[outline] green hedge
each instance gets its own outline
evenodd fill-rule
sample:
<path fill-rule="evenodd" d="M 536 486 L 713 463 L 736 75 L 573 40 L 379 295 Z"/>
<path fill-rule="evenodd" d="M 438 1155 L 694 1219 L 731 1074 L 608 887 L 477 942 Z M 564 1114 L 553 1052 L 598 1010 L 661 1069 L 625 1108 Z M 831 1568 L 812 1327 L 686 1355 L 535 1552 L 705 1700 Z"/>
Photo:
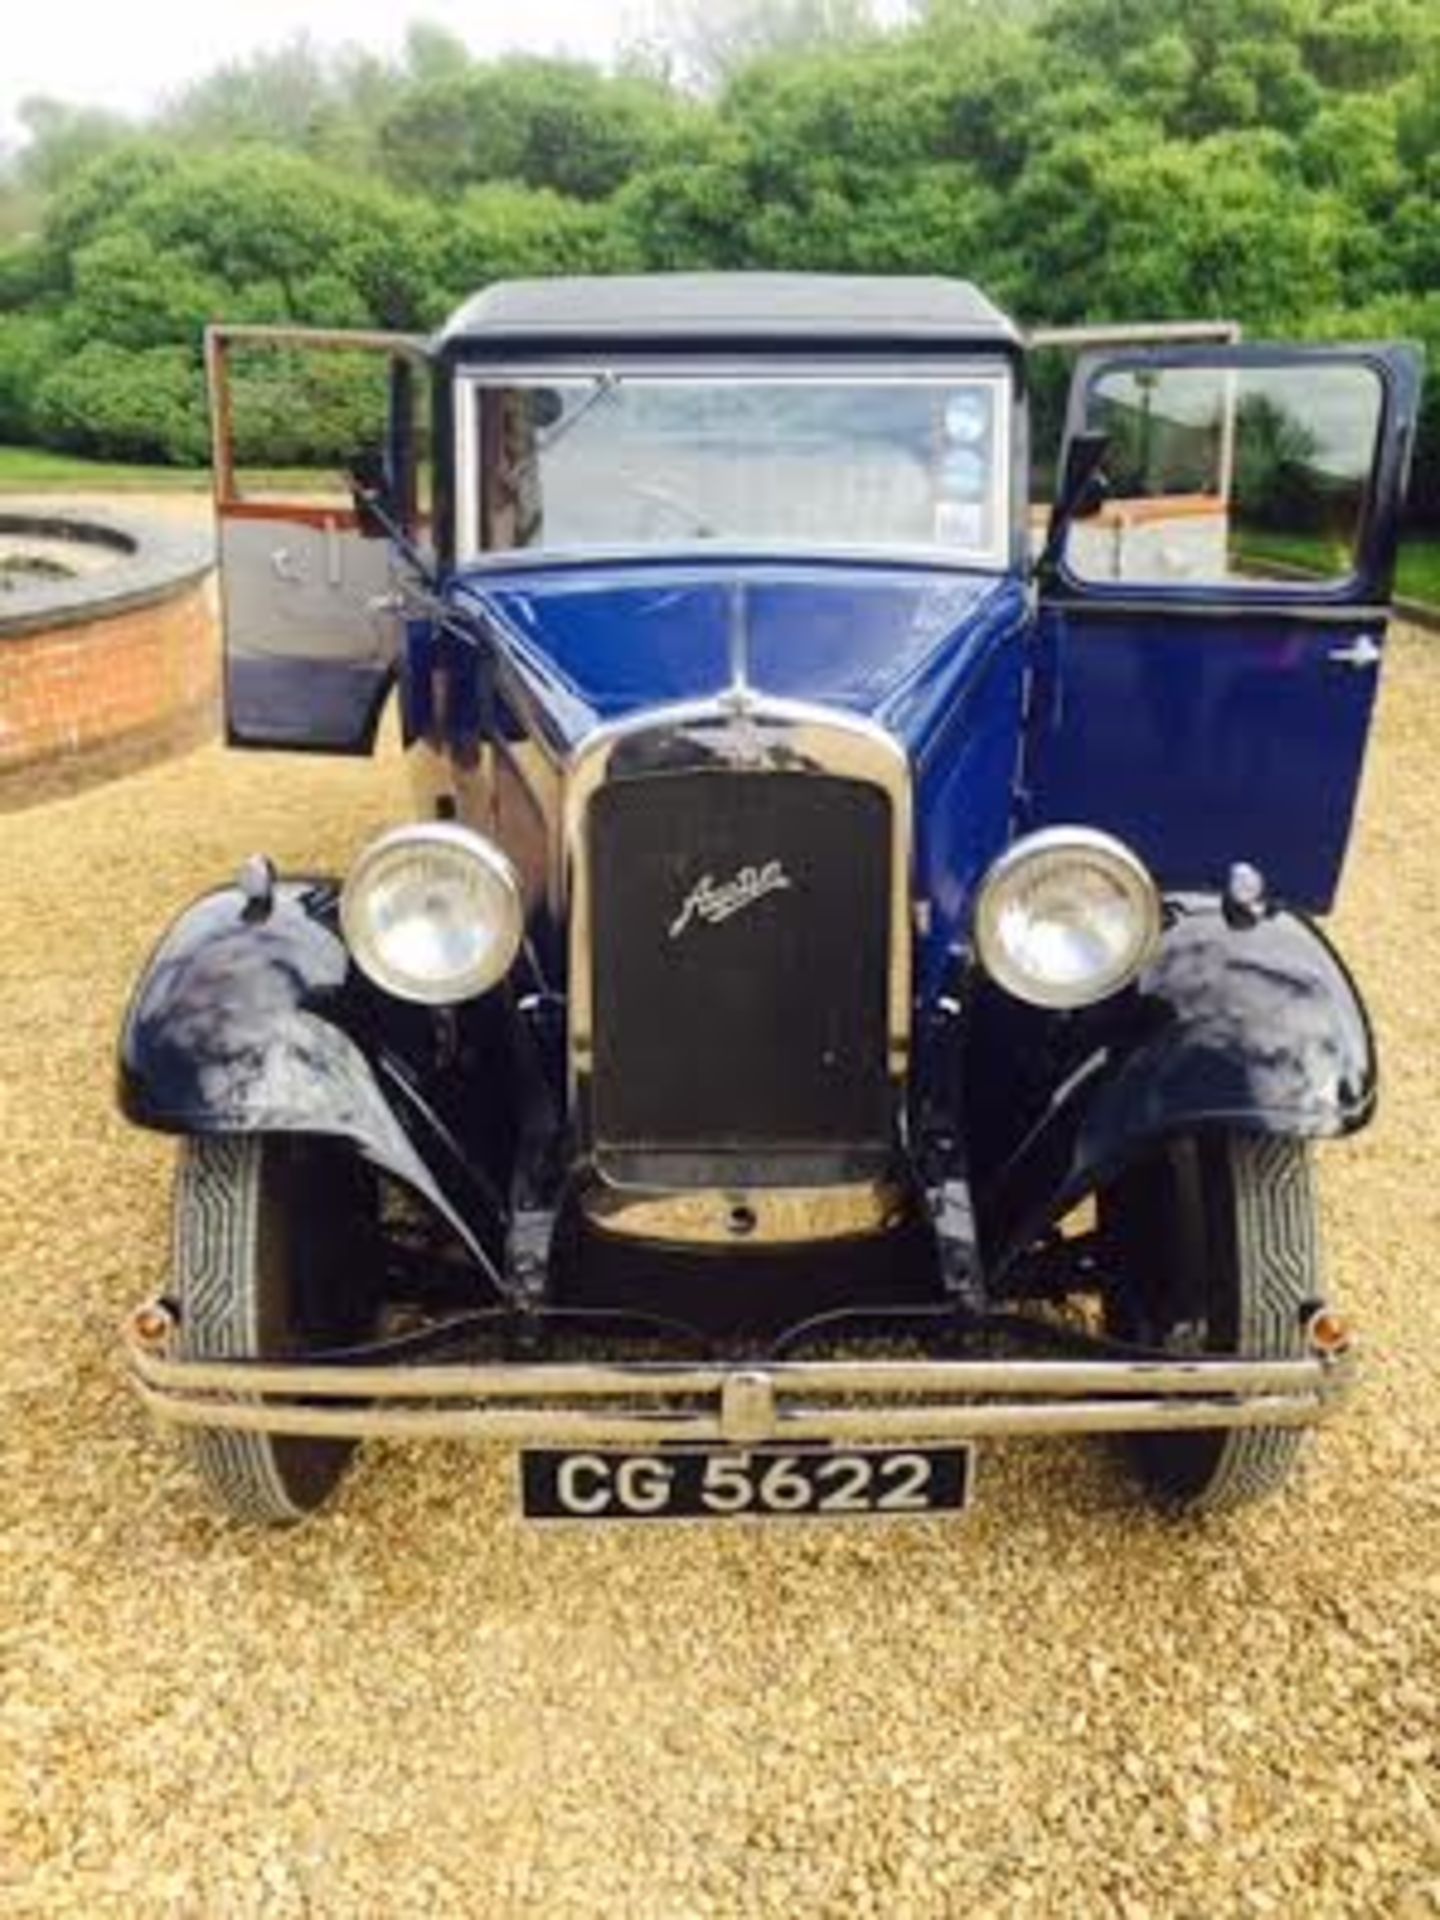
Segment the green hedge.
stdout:
<path fill-rule="evenodd" d="M 141 134 L 30 155 L 30 197 L 41 194 L 39 224 L 0 247 L 0 440 L 187 464 L 204 457 L 201 333 L 206 319 L 428 329 L 454 302 L 495 277 L 624 269 L 777 268 L 954 273 L 975 279 L 1028 323 L 1227 316 L 1255 337 L 1411 337 L 1440 365 L 1440 11 L 1427 0 L 934 0 L 907 32 L 755 60 L 703 104 L 654 81 L 522 58 L 469 63 L 439 42 L 411 69 L 356 68 L 348 87 L 304 72 L 287 93 L 283 58 L 199 88 Z M 354 422 L 327 396 L 292 386 L 258 414 L 269 460 L 335 457 Z M 1421 424 L 1414 512 L 1440 528 L 1440 383 L 1430 383 Z M 1037 366 L 1042 445 L 1055 427 L 1063 373 Z"/>

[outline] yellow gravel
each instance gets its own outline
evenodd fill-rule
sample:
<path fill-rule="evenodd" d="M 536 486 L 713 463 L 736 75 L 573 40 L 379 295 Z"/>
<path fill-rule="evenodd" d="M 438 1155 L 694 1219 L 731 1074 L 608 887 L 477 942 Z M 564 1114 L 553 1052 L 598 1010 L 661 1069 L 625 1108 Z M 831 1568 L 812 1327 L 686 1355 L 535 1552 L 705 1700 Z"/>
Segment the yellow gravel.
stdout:
<path fill-rule="evenodd" d="M 1440 641 L 1412 637 L 1395 650 L 1339 934 L 1379 1015 L 1387 1080 L 1381 1125 L 1321 1159 L 1333 1289 L 1369 1331 L 1369 1387 L 1286 1498 L 1244 1517 L 1178 1530 L 1136 1511 L 1106 1454 L 1082 1445 L 993 1447 L 982 1455 L 978 1510 L 965 1522 L 539 1535 L 515 1524 L 509 1461 L 458 1449 L 371 1449 L 336 1512 L 283 1538 L 242 1531 L 215 1516 L 119 1379 L 113 1327 L 165 1260 L 169 1147 L 125 1128 L 110 1106 L 112 1036 L 128 984 L 165 917 L 258 845 L 285 863 L 338 863 L 404 804 L 398 769 L 204 752 L 0 824 L 0 1258 L 5 1464 L 0 1480 L 0 1913 L 103 1916 L 736 1915 L 1424 1916 L 1440 1913 L 1440 865 Z"/>

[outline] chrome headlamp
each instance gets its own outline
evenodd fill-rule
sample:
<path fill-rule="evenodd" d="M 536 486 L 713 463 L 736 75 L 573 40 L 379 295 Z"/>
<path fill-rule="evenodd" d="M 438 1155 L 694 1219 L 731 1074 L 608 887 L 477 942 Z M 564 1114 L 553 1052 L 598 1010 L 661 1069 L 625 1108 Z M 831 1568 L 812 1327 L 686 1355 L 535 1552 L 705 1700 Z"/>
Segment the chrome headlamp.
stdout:
<path fill-rule="evenodd" d="M 982 966 L 1001 987 L 1022 1001 L 1051 1009 L 1074 1008 L 1098 1001 L 1128 984 L 1148 961 L 1160 937 L 1161 915 L 1159 893 L 1145 865 L 1121 842 L 1099 831 L 1078 827 L 1054 827 L 1020 838 L 996 860 L 979 888 L 974 915 L 975 944 Z"/>
<path fill-rule="evenodd" d="M 434 822 L 396 828 L 371 844 L 360 856 L 345 881 L 339 904 L 344 939 L 357 965 L 377 986 L 397 997 L 422 1004 L 443 1005 L 471 999 L 493 988 L 512 967 L 524 935 L 524 910 L 518 881 L 504 853 L 480 835 L 456 823 Z"/>

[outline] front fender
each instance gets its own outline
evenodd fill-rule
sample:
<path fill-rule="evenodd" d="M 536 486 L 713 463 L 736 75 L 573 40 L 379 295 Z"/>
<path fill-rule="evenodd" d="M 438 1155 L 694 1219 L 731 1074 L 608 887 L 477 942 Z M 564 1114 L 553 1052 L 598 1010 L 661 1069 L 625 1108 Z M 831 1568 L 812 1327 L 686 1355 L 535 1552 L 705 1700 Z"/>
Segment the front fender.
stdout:
<path fill-rule="evenodd" d="M 354 1035 L 360 1026 L 359 991 L 335 918 L 335 888 L 327 882 L 277 881 L 268 907 L 258 907 L 236 887 L 221 888 L 203 897 L 182 914 L 164 937 L 139 981 L 123 1021 L 119 1050 L 118 1100 L 125 1115 L 142 1127 L 186 1135 L 285 1131 L 337 1136 L 352 1141 L 372 1163 L 399 1179 L 429 1203 L 473 1251 L 480 1251 L 476 1233 L 439 1184 L 381 1087 L 375 1065 Z"/>
<path fill-rule="evenodd" d="M 1370 1120 L 1376 1101 L 1376 1062 L 1371 1026 L 1349 972 L 1316 925 L 1294 912 L 1275 910 L 1251 925 L 1232 922 L 1214 897 L 1186 895 L 1168 901 L 1168 922 L 1157 957 L 1133 990 L 1080 1013 L 1056 1014 L 1022 1006 L 989 985 L 978 986 L 971 1005 L 963 1089 L 973 1137 L 978 1220 L 989 1269 L 996 1273 L 1061 1213 L 1159 1140 L 1183 1131 L 1220 1127 L 1309 1138 L 1351 1133 Z"/>

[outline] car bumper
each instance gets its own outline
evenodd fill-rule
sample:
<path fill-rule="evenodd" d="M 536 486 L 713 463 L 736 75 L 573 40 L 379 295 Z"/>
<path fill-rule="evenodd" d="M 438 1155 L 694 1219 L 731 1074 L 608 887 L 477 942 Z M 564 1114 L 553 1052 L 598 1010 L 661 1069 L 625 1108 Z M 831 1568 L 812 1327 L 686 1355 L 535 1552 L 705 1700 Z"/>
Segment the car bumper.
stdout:
<path fill-rule="evenodd" d="M 363 1365 L 180 1359 L 173 1354 L 173 1323 L 163 1307 L 137 1309 L 125 1331 L 128 1366 L 143 1401 L 160 1421 L 184 1426 L 340 1438 L 446 1438 L 515 1445 L 705 1443 L 747 1445 L 779 1441 L 941 1440 L 1009 1436 L 1311 1425 L 1330 1414 L 1355 1381 L 1355 1354 L 1309 1337 L 1309 1353 L 1278 1359 L 920 1359 L 780 1361 L 751 1364 L 528 1362 Z"/>

